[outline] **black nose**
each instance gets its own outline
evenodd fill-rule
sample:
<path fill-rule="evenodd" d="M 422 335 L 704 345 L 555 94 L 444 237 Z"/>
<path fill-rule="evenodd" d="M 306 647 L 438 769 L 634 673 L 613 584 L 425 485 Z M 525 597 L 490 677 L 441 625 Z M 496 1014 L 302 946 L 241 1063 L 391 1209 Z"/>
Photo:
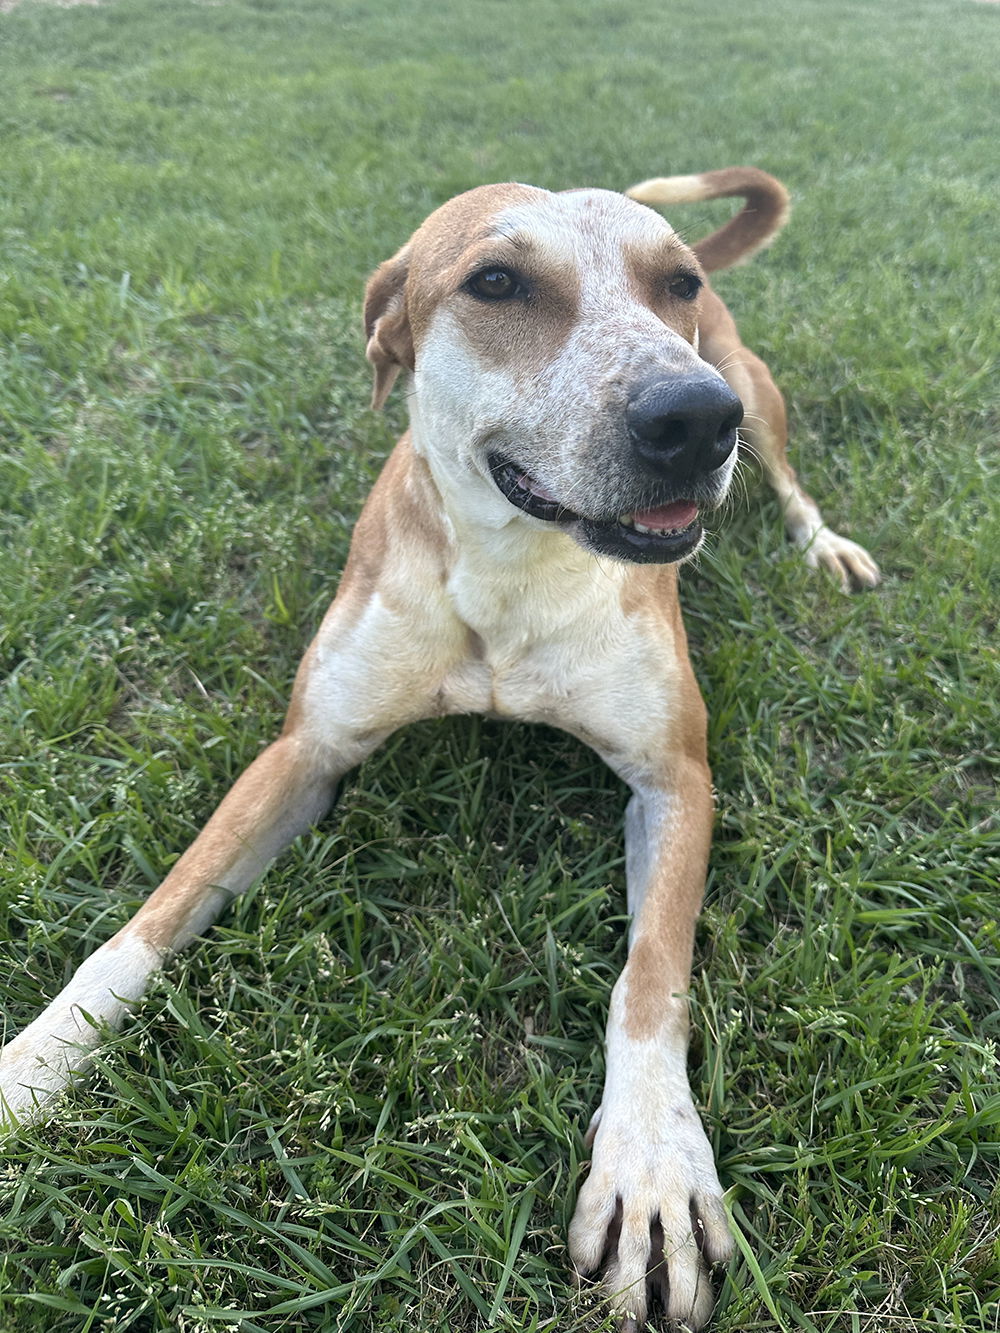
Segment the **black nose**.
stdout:
<path fill-rule="evenodd" d="M 739 399 L 721 378 L 708 374 L 664 379 L 645 385 L 627 404 L 626 419 L 635 452 L 646 471 L 658 477 L 683 478 L 712 471 L 724 463 L 736 445 L 736 430 L 743 418 L 743 407 Z"/>

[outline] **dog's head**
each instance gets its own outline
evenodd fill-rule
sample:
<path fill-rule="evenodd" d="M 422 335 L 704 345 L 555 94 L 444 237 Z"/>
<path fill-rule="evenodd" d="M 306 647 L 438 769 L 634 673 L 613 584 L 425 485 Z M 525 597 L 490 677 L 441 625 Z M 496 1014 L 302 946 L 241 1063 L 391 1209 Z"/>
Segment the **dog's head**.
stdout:
<path fill-rule="evenodd" d="M 694 552 L 702 538 L 698 509 L 715 507 L 725 497 L 734 466 L 742 405 L 719 374 L 696 353 L 703 274 L 696 258 L 659 214 L 618 194 L 594 189 L 555 194 L 521 185 L 483 186 L 455 198 L 432 214 L 401 251 L 377 270 L 368 284 L 365 305 L 367 354 L 375 369 L 374 406 L 381 406 L 402 369 L 414 374 L 411 404 L 415 446 L 426 456 L 439 487 L 493 527 L 512 519 L 511 507 L 531 523 L 564 525 L 584 547 L 630 561 L 673 562 Z"/>

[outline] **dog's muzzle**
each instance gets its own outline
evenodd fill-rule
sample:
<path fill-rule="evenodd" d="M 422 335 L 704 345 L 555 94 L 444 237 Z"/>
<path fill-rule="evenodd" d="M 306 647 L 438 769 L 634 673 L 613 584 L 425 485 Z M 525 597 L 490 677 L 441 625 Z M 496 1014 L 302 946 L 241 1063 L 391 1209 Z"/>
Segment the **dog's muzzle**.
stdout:
<path fill-rule="evenodd" d="M 698 549 L 704 534 L 699 519 L 699 507 L 714 508 L 724 497 L 727 481 L 716 476 L 734 450 L 744 410 L 739 399 L 720 378 L 706 375 L 655 381 L 641 386 L 628 401 L 624 412 L 634 485 L 623 488 L 635 498 L 620 497 L 627 509 L 603 519 L 576 513 L 515 461 L 499 453 L 490 453 L 488 463 L 494 482 L 509 503 L 534 518 L 564 526 L 586 549 L 632 563 L 669 563 L 684 559 Z"/>

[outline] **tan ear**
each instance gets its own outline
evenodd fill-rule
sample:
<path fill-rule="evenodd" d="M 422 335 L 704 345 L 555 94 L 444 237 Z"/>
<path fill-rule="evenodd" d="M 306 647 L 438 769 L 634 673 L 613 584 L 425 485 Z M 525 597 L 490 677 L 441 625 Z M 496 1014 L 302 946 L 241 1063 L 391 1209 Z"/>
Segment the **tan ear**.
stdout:
<path fill-rule="evenodd" d="M 393 258 L 381 264 L 370 279 L 366 288 L 364 308 L 364 325 L 367 338 L 366 356 L 374 368 L 372 407 L 377 409 L 382 407 L 401 370 L 414 370 L 415 360 L 412 335 L 406 305 L 405 288 L 409 267 L 409 246 L 404 246 Z"/>

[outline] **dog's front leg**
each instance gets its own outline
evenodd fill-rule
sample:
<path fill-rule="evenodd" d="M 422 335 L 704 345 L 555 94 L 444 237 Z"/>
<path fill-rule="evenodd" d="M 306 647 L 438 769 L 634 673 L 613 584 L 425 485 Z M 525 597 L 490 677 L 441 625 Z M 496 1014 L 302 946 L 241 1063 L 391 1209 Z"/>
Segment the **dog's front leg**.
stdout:
<path fill-rule="evenodd" d="M 85 960 L 47 1008 L 0 1052 L 0 1121 L 33 1119 L 85 1066 L 107 1028 L 118 1028 L 163 962 L 208 928 L 230 902 L 256 880 L 280 851 L 326 813 L 340 778 L 364 759 L 388 733 L 430 711 L 430 686 L 422 690 L 420 681 L 434 678 L 425 622 L 434 621 L 428 611 L 418 623 L 382 609 L 374 597 L 367 603 L 344 596 L 337 599 L 301 666 L 284 731 L 239 778 L 192 845 L 129 922 Z"/>
<path fill-rule="evenodd" d="M 729 1258 L 733 1249 L 712 1152 L 694 1105 L 686 1072 L 689 979 L 695 921 L 701 904 L 712 817 L 712 798 L 707 764 L 696 755 L 677 753 L 657 785 L 635 782 L 625 822 L 629 905 L 633 917 L 628 960 L 612 994 L 608 1027 L 606 1078 L 602 1103 L 591 1125 L 592 1166 L 580 1194 L 569 1237 L 571 1257 L 581 1275 L 605 1267 L 604 1280 L 627 1329 L 643 1325 L 651 1293 L 659 1297 L 668 1316 L 697 1330 L 709 1319 L 713 1300 L 708 1268 Z"/>
<path fill-rule="evenodd" d="M 216 920 L 227 904 L 253 881 L 280 850 L 327 811 L 342 766 L 322 757 L 294 733 L 287 733 L 266 749 L 239 779 L 196 840 L 149 899 L 117 934 L 88 957 L 46 1009 L 0 1052 L 0 1119 L 31 1119 L 85 1067 L 107 1028 L 118 1028 L 163 962 Z"/>

